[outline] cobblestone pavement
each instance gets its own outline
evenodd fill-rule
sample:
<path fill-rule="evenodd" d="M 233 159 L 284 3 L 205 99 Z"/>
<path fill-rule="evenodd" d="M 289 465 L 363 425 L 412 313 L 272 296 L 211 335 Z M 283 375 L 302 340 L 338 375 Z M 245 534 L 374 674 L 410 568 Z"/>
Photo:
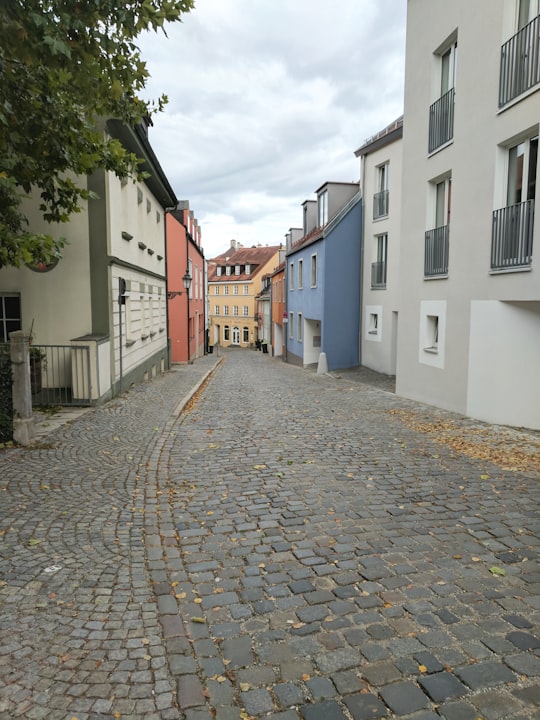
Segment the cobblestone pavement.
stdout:
<path fill-rule="evenodd" d="M 222 359 L 211 355 L 160 377 L 54 431 L 33 449 L 11 449 L 0 454 L 0 719 L 103 720 L 243 720 L 250 717 L 277 720 L 366 720 L 383 717 L 422 720 L 532 720 L 540 718 L 539 476 L 525 465 L 518 471 L 468 456 L 404 420 L 413 415 L 427 422 L 456 424 L 464 434 L 477 432 L 479 423 L 408 401 L 345 375 L 316 375 L 256 352 L 224 351 Z M 510 441 L 535 453 L 538 436 L 515 432 L 505 441 L 498 429 L 482 426 L 497 446 Z M 183 410 L 185 401 L 218 361 L 217 367 Z"/>

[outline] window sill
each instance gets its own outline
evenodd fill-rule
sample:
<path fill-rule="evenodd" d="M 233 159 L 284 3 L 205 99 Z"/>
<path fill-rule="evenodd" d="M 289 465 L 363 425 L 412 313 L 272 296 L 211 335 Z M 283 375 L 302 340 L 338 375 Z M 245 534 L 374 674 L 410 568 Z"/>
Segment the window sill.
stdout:
<path fill-rule="evenodd" d="M 125 342 L 126 347 L 130 347 L 134 345 L 136 342 L 136 340 L 132 338 L 127 338 Z"/>
<path fill-rule="evenodd" d="M 424 352 L 431 354 L 438 354 L 438 348 L 436 347 L 426 347 L 422 349 L 424 350 Z"/>
<path fill-rule="evenodd" d="M 519 266 L 514 266 L 502 268 L 494 268 L 490 269 L 489 274 L 492 275 L 500 275 L 513 273 L 528 272 L 532 271 L 531 265 L 523 265 Z"/>
<path fill-rule="evenodd" d="M 445 149 L 453 144 L 454 140 L 453 138 L 434 149 L 430 152 L 428 150 L 428 154 L 427 157 L 430 158 L 434 156 L 438 153 Z"/>
<path fill-rule="evenodd" d="M 430 275 L 424 275 L 424 281 L 442 280 L 446 280 L 449 276 L 448 273 L 443 274 L 441 273 L 442 274 Z"/>

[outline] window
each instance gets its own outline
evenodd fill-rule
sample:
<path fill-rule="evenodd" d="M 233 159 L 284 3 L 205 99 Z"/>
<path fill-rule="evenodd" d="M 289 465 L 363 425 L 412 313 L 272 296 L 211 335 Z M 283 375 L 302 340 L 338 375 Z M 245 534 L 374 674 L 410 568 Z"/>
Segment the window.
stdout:
<path fill-rule="evenodd" d="M 530 22 L 540 13 L 539 3 L 538 0 L 518 0 L 517 16 L 517 29 L 520 30 L 526 26 Z"/>
<path fill-rule="evenodd" d="M 289 290 L 294 290 L 294 264 L 292 261 L 289 266 Z"/>
<path fill-rule="evenodd" d="M 289 316 L 289 338 L 292 339 L 294 338 L 294 313 L 290 311 Z"/>
<path fill-rule="evenodd" d="M 224 315 L 227 316 L 229 315 L 229 307 L 230 306 L 226 305 L 224 307 Z"/>
<path fill-rule="evenodd" d="M 314 254 L 311 257 L 311 268 L 310 281 L 311 287 L 315 287 L 317 284 L 317 256 L 318 255 Z"/>
<path fill-rule="evenodd" d="M 229 293 L 229 287 L 228 285 L 224 285 L 223 287 L 224 291 L 224 295 L 228 295 Z"/>
<path fill-rule="evenodd" d="M 386 162 L 376 168 L 376 191 L 374 195 L 373 218 L 377 219 L 388 215 L 389 185 L 389 163 Z"/>
<path fill-rule="evenodd" d="M 303 339 L 303 318 L 302 313 L 298 313 L 297 318 L 297 338 L 300 343 Z"/>
<path fill-rule="evenodd" d="M 245 268 L 245 274 L 249 275 L 251 272 L 251 267 L 249 263 L 246 263 Z"/>
<path fill-rule="evenodd" d="M 151 211 L 152 205 L 151 206 L 151 201 L 147 199 L 146 204 L 146 211 L 148 215 Z"/>
<path fill-rule="evenodd" d="M 376 260 L 372 263 L 371 270 L 371 288 L 382 288 L 386 287 L 387 259 L 388 235 L 389 234 L 385 233 L 375 237 L 375 248 L 374 248 Z"/>
<path fill-rule="evenodd" d="M 328 221 L 328 191 L 325 191 L 319 194 L 318 201 L 318 226 L 321 227 L 325 225 Z"/>
<path fill-rule="evenodd" d="M 238 317 L 239 313 L 239 309 L 237 305 L 233 306 L 233 316 Z"/>
<path fill-rule="evenodd" d="M 233 293 L 234 295 L 238 295 L 239 291 L 239 287 L 238 285 L 234 285 L 233 288 Z"/>
<path fill-rule="evenodd" d="M 369 331 L 368 329 L 369 334 L 374 334 L 374 335 L 378 334 L 378 325 L 379 317 L 377 313 L 370 313 L 369 320 Z"/>
<path fill-rule="evenodd" d="M 230 339 L 230 329 L 228 325 L 225 325 L 223 330 L 224 340 L 225 341 L 229 341 Z"/>
<path fill-rule="evenodd" d="M 4 294 L 0 296 L 0 342 L 9 342 L 9 333 L 21 330 L 21 320 L 20 297 L 18 294 Z"/>
<path fill-rule="evenodd" d="M 248 285 L 244 285 L 243 288 L 243 293 L 244 295 L 248 295 L 249 293 L 249 287 Z"/>
<path fill-rule="evenodd" d="M 450 176 L 443 179 L 430 183 L 432 196 L 433 218 L 433 227 L 425 232 L 424 277 L 434 277 L 448 274 L 449 238 L 449 232 L 451 212 L 451 202 L 452 180 Z"/>
<path fill-rule="evenodd" d="M 303 288 L 303 260 L 299 258 L 298 263 L 298 288 L 301 289 Z"/>
<path fill-rule="evenodd" d="M 236 265 L 235 266 L 235 275 L 240 275 L 241 269 L 240 265 L 238 264 Z"/>
<path fill-rule="evenodd" d="M 243 306 L 243 315 L 244 317 L 248 317 L 249 315 L 249 307 L 247 306 Z"/>
<path fill-rule="evenodd" d="M 226 275 L 229 276 L 231 275 L 231 266 L 227 265 L 226 268 Z"/>
<path fill-rule="evenodd" d="M 506 207 L 496 210 L 493 215 L 491 258 L 491 270 L 529 267 L 532 260 L 532 252 L 534 221 L 534 211 L 536 195 L 536 180 L 538 160 L 538 135 L 507 148 Z"/>
<path fill-rule="evenodd" d="M 216 284 L 214 292 L 215 295 L 219 295 L 220 293 L 220 286 Z"/>
<path fill-rule="evenodd" d="M 433 152 L 453 139 L 455 85 L 457 61 L 457 39 L 449 42 L 438 54 L 439 87 L 440 91 L 439 98 L 431 105 L 429 113 L 429 131 L 428 152 Z"/>
<path fill-rule="evenodd" d="M 215 315 L 219 315 L 220 313 L 220 307 L 219 305 L 215 305 L 214 309 L 214 313 Z"/>
<path fill-rule="evenodd" d="M 436 315 L 427 315 L 426 320 L 427 320 L 426 331 L 426 340 L 427 344 L 424 348 L 425 352 L 437 353 L 439 344 L 439 317 Z"/>
<path fill-rule="evenodd" d="M 242 332 L 242 342 L 246 344 L 249 343 L 249 328 L 247 327 L 243 327 Z"/>
<path fill-rule="evenodd" d="M 222 274 L 222 270 L 221 266 L 218 266 L 216 269 L 216 274 L 217 276 L 221 276 Z"/>
<path fill-rule="evenodd" d="M 139 205 L 142 204 L 143 200 L 143 193 L 141 189 L 139 188 L 137 188 L 137 201 Z"/>

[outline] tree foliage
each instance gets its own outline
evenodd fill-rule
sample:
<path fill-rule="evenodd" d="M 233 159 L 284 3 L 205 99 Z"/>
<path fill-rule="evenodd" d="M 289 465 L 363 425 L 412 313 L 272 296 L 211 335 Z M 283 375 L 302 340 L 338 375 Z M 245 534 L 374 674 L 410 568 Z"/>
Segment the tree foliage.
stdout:
<path fill-rule="evenodd" d="M 42 218 L 51 223 L 65 223 L 90 195 L 81 177 L 101 168 L 113 171 L 121 178 L 137 173 L 137 159 L 116 140 L 103 134 L 103 119 L 114 118 L 133 126 L 163 107 L 167 99 L 163 95 L 155 102 L 145 102 L 139 97 L 149 75 L 136 41 L 141 32 L 163 30 L 165 23 L 178 20 L 195 5 L 193 0 L 6 0 L 0 3 L 0 266 L 48 262 L 60 252 L 64 241 L 51 235 L 33 233 L 21 203 L 25 196 L 38 194 Z"/>

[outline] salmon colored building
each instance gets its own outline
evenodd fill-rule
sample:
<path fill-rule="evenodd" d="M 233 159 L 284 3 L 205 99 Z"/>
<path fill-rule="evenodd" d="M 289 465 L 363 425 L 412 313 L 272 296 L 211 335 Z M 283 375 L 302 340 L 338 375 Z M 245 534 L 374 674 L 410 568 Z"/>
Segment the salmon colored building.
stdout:
<path fill-rule="evenodd" d="M 206 285 L 204 252 L 201 246 L 201 230 L 187 201 L 180 201 L 174 210 L 167 213 L 166 220 L 167 254 L 167 301 L 170 355 L 172 363 L 188 363 L 205 354 L 206 323 L 205 312 L 205 289 Z"/>
<path fill-rule="evenodd" d="M 272 347 L 274 356 L 285 356 L 285 350 L 287 323 L 287 317 L 285 295 L 285 262 L 282 262 L 271 276 L 271 310 L 272 332 Z"/>

